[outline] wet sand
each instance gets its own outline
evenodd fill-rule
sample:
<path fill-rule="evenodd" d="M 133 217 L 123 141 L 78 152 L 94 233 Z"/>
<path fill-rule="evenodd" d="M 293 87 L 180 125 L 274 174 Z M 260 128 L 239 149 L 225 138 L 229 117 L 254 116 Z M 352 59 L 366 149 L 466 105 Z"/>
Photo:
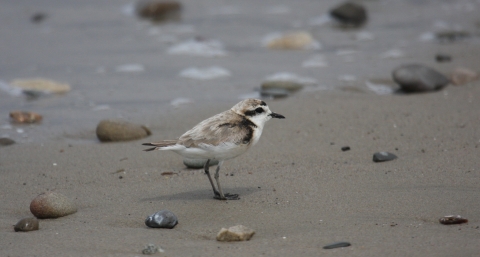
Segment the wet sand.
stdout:
<path fill-rule="evenodd" d="M 326 11 L 334 2 L 317 4 L 306 1 L 301 6 L 285 2 L 291 9 L 290 13 L 280 17 L 258 16 L 268 5 L 257 8 L 251 3 L 244 3 L 232 19 L 239 22 L 239 36 L 227 31 L 227 25 L 211 25 L 229 19 L 222 15 L 200 23 L 212 1 L 186 2 L 187 25 L 198 21 L 197 30 L 224 41 L 232 56 L 214 59 L 164 55 L 165 45 L 160 44 L 160 57 L 148 56 L 159 45 L 147 35 L 148 25 L 139 25 L 121 13 L 121 4 L 116 3 L 114 14 L 99 15 L 113 2 L 75 4 L 68 2 L 44 1 L 46 9 L 8 5 L 6 10 L 39 10 L 51 13 L 44 26 L 58 32 L 41 36 L 41 28 L 30 28 L 15 34 L 15 30 L 31 26 L 27 18 L 11 17 L 11 26 L 2 26 L 0 33 L 12 39 L 3 39 L 2 78 L 7 81 L 20 77 L 42 76 L 72 83 L 73 90 L 66 95 L 47 97 L 32 101 L 0 93 L 1 125 L 9 124 L 8 112 L 13 109 L 29 109 L 45 115 L 42 125 L 16 126 L 0 131 L 16 140 L 17 144 L 0 148 L 1 199 L 0 224 L 0 256 L 142 256 L 141 250 L 150 242 L 166 250 L 161 256 L 334 256 L 478 256 L 479 249 L 480 145 L 480 82 L 448 87 L 434 93 L 377 95 L 366 88 L 364 81 L 370 79 L 389 79 L 391 70 L 400 64 L 414 62 L 424 63 L 448 75 L 457 66 L 477 69 L 479 44 L 473 41 L 444 44 L 419 42 L 418 36 L 431 28 L 442 9 L 427 0 L 422 4 L 364 1 L 372 15 L 366 28 L 377 38 L 372 41 L 353 41 L 349 38 L 357 32 L 312 27 L 313 32 L 325 47 L 318 52 L 326 55 L 330 65 L 324 69 L 304 69 L 300 63 L 316 53 L 311 51 L 273 52 L 255 45 L 261 37 L 275 29 L 282 30 L 292 29 L 292 21 L 310 18 Z M 267 123 L 259 143 L 246 154 L 224 163 L 221 179 L 225 192 L 241 194 L 238 201 L 214 201 L 208 180 L 203 171 L 185 169 L 181 156 L 168 152 L 143 152 L 142 142 L 177 137 L 200 121 L 229 108 L 237 102 L 240 94 L 248 93 L 270 74 L 286 70 L 317 79 L 319 83 L 331 89 L 302 92 L 283 100 L 266 100 L 272 110 L 286 116 L 286 120 L 273 120 Z M 43 191 L 55 191 L 72 198 L 78 206 L 78 213 L 61 218 L 40 221 L 40 230 L 26 233 L 14 232 L 13 225 L 23 217 L 33 216 L 29 210 L 30 201 Z M 94 131 L 99 120 L 119 116 L 150 127 L 153 135 L 146 139 L 128 142 L 100 144 L 96 141 Z M 177 77 L 178 71 L 198 63 L 224 65 L 234 72 L 230 78 L 199 82 Z M 238 224 L 252 228 L 257 232 L 249 242 L 218 243 L 214 238 L 220 229 Z M 146 216 L 166 208 L 177 215 L 180 223 L 172 230 L 147 228 L 144 224 Z M 110 27 L 117 32 L 124 26 L 130 27 L 137 45 L 119 40 L 117 45 L 107 47 L 94 41 Z M 18 41 L 35 38 L 30 33 L 38 33 L 44 50 L 22 52 L 14 47 Z M 444 16 L 447 22 L 473 25 L 472 13 L 453 8 L 457 13 Z M 112 71 L 118 64 L 143 63 L 147 71 L 137 74 L 123 74 Z M 437 221 L 440 217 L 457 214 L 470 219 L 467 224 L 444 226 Z M 397 154 L 398 159 L 383 163 L 373 163 L 372 154 L 380 150 Z M 403 58 L 385 59 L 377 57 L 383 52 L 396 47 L 398 42 L 406 54 Z M 81 42 L 70 46 L 60 45 L 58 56 L 45 39 L 49 36 L 69 42 Z M 353 62 L 347 62 L 335 51 L 352 48 L 358 50 Z M 351 247 L 329 250 L 321 249 L 325 245 L 339 241 L 351 242 Z M 435 63 L 434 56 L 439 51 L 452 55 L 453 62 Z M 192 103 L 175 108 L 168 103 L 178 97 L 192 98 Z M 337 80 L 343 74 L 354 74 L 358 80 L 349 83 Z M 250 25 L 259 23 L 243 41 L 238 38 Z M 398 11 L 406 11 L 415 5 L 418 12 L 404 17 Z M 109 104 L 110 110 L 92 111 L 99 104 Z M 106 67 L 106 73 L 94 75 L 98 66 Z M 29 49 L 35 43 L 25 40 L 22 48 Z M 118 35 L 114 33 L 104 36 L 114 42 Z M 454 1 L 462 7 L 471 1 Z M 348 146 L 352 149 L 343 153 L 342 146 Z M 28 68 L 31 62 L 37 63 L 35 69 Z M 70 73 L 62 67 L 71 64 Z M 81 35 L 94 39 L 82 41 Z M 16 132 L 17 127 L 25 130 L 22 134 Z M 82 59 L 82 51 L 91 53 Z M 163 177 L 162 172 L 175 172 Z M 312 11 L 313 7 L 324 11 Z"/>

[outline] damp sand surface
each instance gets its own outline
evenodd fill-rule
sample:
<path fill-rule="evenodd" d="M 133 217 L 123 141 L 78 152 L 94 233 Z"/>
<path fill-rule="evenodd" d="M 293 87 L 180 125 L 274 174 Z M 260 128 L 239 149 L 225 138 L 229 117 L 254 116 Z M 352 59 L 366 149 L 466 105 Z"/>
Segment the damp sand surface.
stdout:
<path fill-rule="evenodd" d="M 480 46 L 475 38 L 447 43 L 431 42 L 426 33 L 449 27 L 461 27 L 475 35 L 478 31 L 475 14 L 480 7 L 476 1 L 450 1 L 442 5 L 429 1 L 361 1 L 369 10 L 369 20 L 363 28 L 345 30 L 329 25 L 317 25 L 318 21 L 337 1 L 251 2 L 220 5 L 211 1 L 185 1 L 181 22 L 162 26 L 152 25 L 128 14 L 129 1 L 60 1 L 46 0 L 27 6 L 13 2 L 2 5 L 0 34 L 1 80 L 7 84 L 15 79 L 41 77 L 71 84 L 72 91 L 62 95 L 45 95 L 33 100 L 0 91 L 0 135 L 15 139 L 15 145 L 0 147 L 1 200 L 0 223 L 0 256 L 140 256 L 145 245 L 153 243 L 166 251 L 160 255 L 183 256 L 291 256 L 345 255 L 366 256 L 474 256 L 479 254 L 480 178 L 479 168 L 480 130 L 480 85 L 478 81 L 462 86 L 449 86 L 438 92 L 419 94 L 379 94 L 369 88 L 367 81 L 396 89 L 389 74 L 398 65 L 415 62 L 430 66 L 447 75 L 458 66 L 477 69 Z M 224 163 L 220 175 L 225 192 L 241 194 L 239 201 L 218 201 L 213 199 L 209 182 L 203 171 L 185 169 L 181 156 L 168 152 L 144 152 L 140 143 L 177 137 L 200 121 L 233 106 L 244 95 L 253 95 L 264 79 L 278 72 L 288 72 L 316 80 L 317 84 L 284 99 L 266 100 L 272 110 L 285 116 L 286 120 L 273 120 L 267 123 L 259 143 L 244 155 Z M 14 232 L 13 225 L 22 218 L 30 216 L 29 204 L 39 193 L 53 190 L 71 198 L 77 203 L 78 213 L 53 220 L 40 220 L 40 230 L 26 233 Z M 99 121 L 108 118 L 120 118 L 149 126 L 153 135 L 143 140 L 118 143 L 98 143 L 94 130 Z M 299 30 L 308 30 L 322 45 L 322 49 L 293 51 L 268 50 L 261 45 L 266 34 Z M 168 54 L 169 46 L 198 36 L 221 41 L 227 52 L 226 56 L 211 57 Z M 221 243 L 215 240 L 218 230 L 239 224 L 255 229 L 256 233 L 249 242 Z M 174 229 L 150 229 L 143 224 L 146 217 L 164 208 L 174 212 L 180 221 Z M 209 80 L 196 80 L 179 76 L 182 70 L 192 67 L 206 68 L 216 66 L 229 70 L 231 75 Z M 23 126 L 11 124 L 7 114 L 14 110 L 34 111 L 43 115 L 42 123 Z M 462 215 L 469 223 L 445 226 L 437 220 L 447 215 Z M 380 150 L 392 153 L 399 157 L 391 162 L 373 163 L 372 155 Z M 319 55 L 327 67 L 303 67 L 302 63 Z M 337 242 L 350 242 L 350 247 L 325 250 L 323 246 Z M 439 63 L 434 60 L 437 53 L 452 55 L 452 62 Z M 43 22 L 32 23 L 30 17 L 37 12 L 48 14 Z"/>

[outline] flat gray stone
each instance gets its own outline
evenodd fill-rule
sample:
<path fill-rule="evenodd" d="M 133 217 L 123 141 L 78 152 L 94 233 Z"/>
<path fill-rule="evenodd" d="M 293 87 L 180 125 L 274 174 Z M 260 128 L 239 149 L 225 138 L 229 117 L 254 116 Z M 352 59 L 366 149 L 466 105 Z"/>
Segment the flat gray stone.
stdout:
<path fill-rule="evenodd" d="M 393 79 L 400 87 L 403 91 L 408 92 L 426 92 L 439 90 L 446 86 L 450 83 L 449 79 L 440 73 L 433 69 L 422 65 L 416 64 L 410 64 L 408 65 L 401 66 L 393 70 L 392 75 Z"/>
<path fill-rule="evenodd" d="M 397 156 L 391 153 L 387 152 L 376 152 L 378 153 L 374 153 L 373 157 L 373 161 L 376 162 L 381 162 L 390 161 L 395 159 L 398 158 Z"/>

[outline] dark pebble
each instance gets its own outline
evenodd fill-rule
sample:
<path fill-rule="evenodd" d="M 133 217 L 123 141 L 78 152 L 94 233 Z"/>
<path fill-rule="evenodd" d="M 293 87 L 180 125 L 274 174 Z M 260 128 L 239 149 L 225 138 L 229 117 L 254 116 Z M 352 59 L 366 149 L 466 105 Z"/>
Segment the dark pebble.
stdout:
<path fill-rule="evenodd" d="M 410 64 L 401 66 L 393 70 L 392 75 L 393 79 L 400 87 L 404 92 L 423 92 L 434 91 L 439 90 L 446 86 L 450 83 L 449 79 L 440 73 L 433 69 L 422 65 L 416 64 Z"/>
<path fill-rule="evenodd" d="M 166 210 L 162 210 L 162 211 L 157 212 L 147 217 L 145 221 L 146 226 L 153 228 L 169 228 L 169 229 L 173 228 L 178 224 L 178 220 L 175 214 L 170 211 Z"/>
<path fill-rule="evenodd" d="M 471 37 L 471 35 L 469 32 L 460 30 L 448 30 L 446 31 L 437 32 L 436 34 L 436 38 L 441 42 L 449 43 L 457 41 L 459 41 L 467 39 Z"/>
<path fill-rule="evenodd" d="M 442 224 L 447 225 L 458 224 L 467 223 L 468 221 L 468 219 L 464 218 L 459 215 L 450 215 L 439 219 L 439 222 Z"/>
<path fill-rule="evenodd" d="M 436 61 L 439 62 L 450 62 L 452 60 L 451 56 L 443 54 L 437 54 L 435 57 Z"/>
<path fill-rule="evenodd" d="M 336 243 L 330 244 L 323 247 L 323 249 L 333 249 L 338 248 L 351 246 L 352 245 L 348 242 L 338 242 Z"/>
<path fill-rule="evenodd" d="M 25 232 L 37 230 L 39 229 L 39 223 L 38 219 L 33 217 L 28 217 L 30 218 L 24 218 L 17 222 L 15 226 L 14 225 L 14 230 L 17 232 Z"/>
<path fill-rule="evenodd" d="M 179 21 L 181 18 L 182 3 L 175 1 L 164 1 L 148 0 L 143 1 L 139 1 L 136 7 L 136 12 L 138 16 L 144 19 L 148 19 L 154 22 Z"/>
<path fill-rule="evenodd" d="M 373 161 L 376 162 L 382 162 L 389 161 L 393 160 L 397 158 L 397 156 L 391 153 L 387 152 L 376 152 L 378 153 L 374 153 L 373 157 Z"/>
<path fill-rule="evenodd" d="M 351 148 L 349 146 L 345 146 L 340 149 L 343 151 L 349 151 Z"/>
<path fill-rule="evenodd" d="M 41 12 L 37 13 L 36 13 L 32 15 L 30 19 L 32 23 L 40 23 L 46 19 L 47 18 L 47 14 L 43 13 L 39 13 Z"/>
<path fill-rule="evenodd" d="M 15 141 L 9 138 L 3 137 L 5 138 L 0 138 L 0 146 L 6 146 L 10 145 L 15 144 Z"/>
<path fill-rule="evenodd" d="M 350 2 L 346 2 L 330 10 L 330 15 L 339 22 L 343 25 L 348 26 L 352 26 L 357 27 L 363 25 L 367 20 L 367 11 L 362 5 L 355 3 Z"/>

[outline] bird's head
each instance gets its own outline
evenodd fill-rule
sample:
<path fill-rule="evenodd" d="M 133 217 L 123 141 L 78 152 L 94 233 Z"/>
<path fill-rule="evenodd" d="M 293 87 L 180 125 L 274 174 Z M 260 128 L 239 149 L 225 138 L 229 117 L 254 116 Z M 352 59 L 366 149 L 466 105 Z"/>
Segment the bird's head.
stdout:
<path fill-rule="evenodd" d="M 282 115 L 272 112 L 264 101 L 257 99 L 246 99 L 233 106 L 231 110 L 240 115 L 244 116 L 258 126 L 263 126 L 265 122 L 273 118 L 283 119 L 286 118 Z"/>

